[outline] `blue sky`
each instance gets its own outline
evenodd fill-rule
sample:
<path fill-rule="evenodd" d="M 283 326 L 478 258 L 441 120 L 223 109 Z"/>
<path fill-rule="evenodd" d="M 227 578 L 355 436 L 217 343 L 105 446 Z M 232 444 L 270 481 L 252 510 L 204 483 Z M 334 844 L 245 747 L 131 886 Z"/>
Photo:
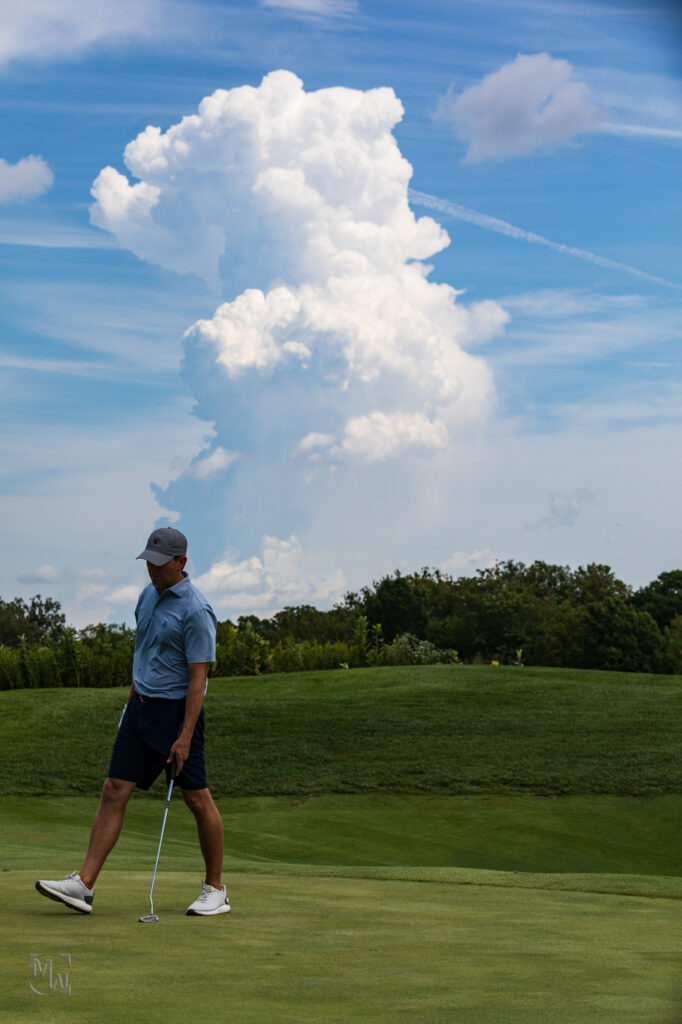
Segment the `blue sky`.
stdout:
<path fill-rule="evenodd" d="M 570 564 L 605 563 L 634 588 L 680 565 L 681 309 L 682 18 L 676 5 L 495 0 L 407 3 L 348 0 L 251 0 L 241 3 L 134 0 L 25 0 L 0 11 L 3 134 L 0 149 L 1 450 L 0 505 L 6 545 L 0 597 L 49 595 L 60 599 L 70 622 L 130 621 L 145 567 L 134 559 L 154 525 L 174 523 L 189 536 L 192 574 L 222 618 L 307 602 L 323 607 L 387 572 L 432 566 L 460 575 L 508 558 Z"/>

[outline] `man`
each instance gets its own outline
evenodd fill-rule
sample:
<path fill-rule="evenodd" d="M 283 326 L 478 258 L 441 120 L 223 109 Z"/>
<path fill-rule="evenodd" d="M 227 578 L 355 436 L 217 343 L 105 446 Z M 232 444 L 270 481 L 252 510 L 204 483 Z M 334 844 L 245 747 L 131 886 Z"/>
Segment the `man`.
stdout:
<path fill-rule="evenodd" d="M 223 851 L 222 819 L 207 787 L 203 748 L 204 717 L 203 706 L 209 664 L 215 660 L 216 619 L 212 609 L 185 573 L 187 542 L 183 533 L 171 527 L 154 530 L 139 558 L 146 561 L 151 583 L 142 591 L 135 611 L 137 627 L 133 669 L 133 681 L 121 720 L 99 806 L 92 828 L 88 850 L 81 869 L 60 881 L 37 881 L 36 888 L 41 894 L 83 913 L 91 913 L 96 879 L 121 830 L 128 801 L 136 787 L 147 791 L 164 768 L 168 783 L 174 767 L 177 786 L 196 820 L 200 845 L 205 865 L 205 878 L 200 895 L 185 912 L 191 916 L 213 916 L 231 910 L 221 878 Z"/>

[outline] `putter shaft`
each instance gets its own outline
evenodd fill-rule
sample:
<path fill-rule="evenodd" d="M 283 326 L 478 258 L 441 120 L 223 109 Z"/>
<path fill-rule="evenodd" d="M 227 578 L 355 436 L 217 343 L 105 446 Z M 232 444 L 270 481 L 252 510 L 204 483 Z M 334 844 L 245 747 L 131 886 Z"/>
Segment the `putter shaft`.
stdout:
<path fill-rule="evenodd" d="M 175 778 L 175 761 L 173 761 L 170 780 L 165 807 L 161 831 L 151 885 L 149 894 L 150 902 L 150 914 L 145 917 L 140 917 L 139 920 L 144 923 L 150 923 L 158 921 L 158 916 L 154 914 L 153 899 L 153 891 L 159 859 L 164 832 Z"/>

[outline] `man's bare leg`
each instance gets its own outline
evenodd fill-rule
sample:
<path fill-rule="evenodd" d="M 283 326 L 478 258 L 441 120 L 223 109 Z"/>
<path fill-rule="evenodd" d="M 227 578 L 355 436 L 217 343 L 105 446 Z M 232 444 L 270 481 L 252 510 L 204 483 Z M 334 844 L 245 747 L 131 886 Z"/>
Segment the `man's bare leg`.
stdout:
<path fill-rule="evenodd" d="M 102 789 L 100 804 L 92 826 L 88 850 L 80 874 L 81 880 L 88 889 L 92 889 L 100 871 L 108 855 L 118 840 L 124 820 L 127 804 L 137 783 L 113 778 L 107 778 Z"/>
<path fill-rule="evenodd" d="M 223 856 L 223 825 L 221 817 L 208 788 L 198 790 L 182 790 L 182 796 L 195 818 L 199 837 L 200 846 L 206 869 L 205 881 L 214 888 L 223 888 L 221 879 Z"/>

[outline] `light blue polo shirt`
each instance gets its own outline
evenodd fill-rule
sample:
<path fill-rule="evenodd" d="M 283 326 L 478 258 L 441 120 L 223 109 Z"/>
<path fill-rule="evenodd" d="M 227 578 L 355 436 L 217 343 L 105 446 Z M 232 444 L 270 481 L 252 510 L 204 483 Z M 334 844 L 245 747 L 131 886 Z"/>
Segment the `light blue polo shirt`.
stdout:
<path fill-rule="evenodd" d="M 212 663 L 215 659 L 216 618 L 210 605 L 185 574 L 183 579 L 160 595 L 151 582 L 141 593 L 135 611 L 137 627 L 133 667 L 134 688 L 143 696 L 177 699 L 186 696 L 189 683 L 188 663 Z"/>

